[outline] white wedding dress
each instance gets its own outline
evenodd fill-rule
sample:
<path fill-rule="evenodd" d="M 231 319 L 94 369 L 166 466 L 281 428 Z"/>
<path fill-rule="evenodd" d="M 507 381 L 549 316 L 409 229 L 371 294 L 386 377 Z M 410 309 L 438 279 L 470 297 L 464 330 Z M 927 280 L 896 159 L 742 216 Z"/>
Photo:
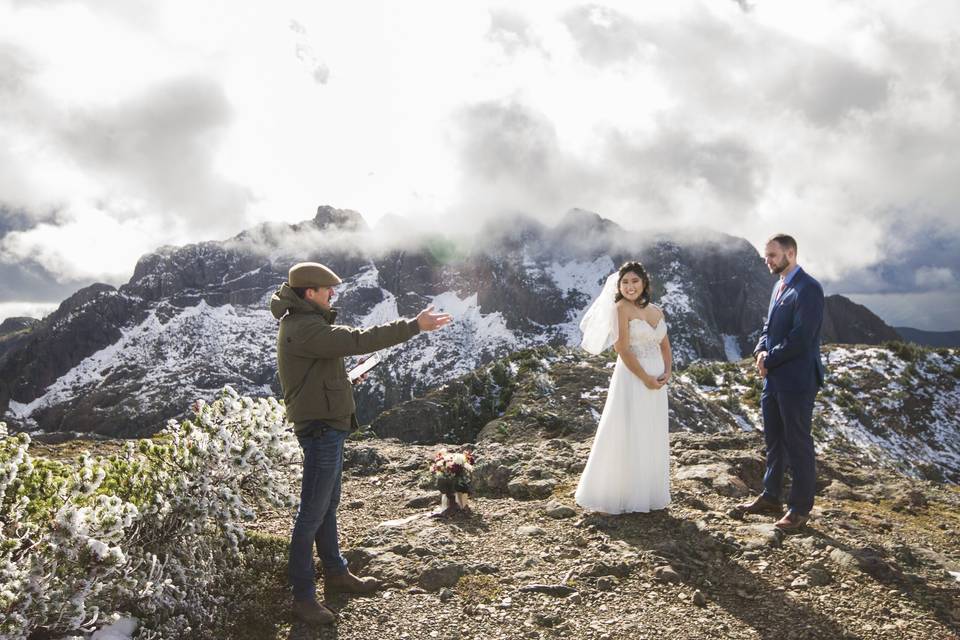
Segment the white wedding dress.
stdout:
<path fill-rule="evenodd" d="M 593 446 L 575 494 L 575 501 L 585 509 L 614 514 L 662 509 L 670 503 L 669 480 L 669 452 L 667 386 L 652 391 L 627 368 L 618 356 L 611 379 L 606 402 L 599 423 Z M 667 333 L 666 321 L 662 319 L 655 328 L 641 318 L 629 321 L 630 347 L 647 373 L 656 377 L 666 371 L 659 345 Z"/>

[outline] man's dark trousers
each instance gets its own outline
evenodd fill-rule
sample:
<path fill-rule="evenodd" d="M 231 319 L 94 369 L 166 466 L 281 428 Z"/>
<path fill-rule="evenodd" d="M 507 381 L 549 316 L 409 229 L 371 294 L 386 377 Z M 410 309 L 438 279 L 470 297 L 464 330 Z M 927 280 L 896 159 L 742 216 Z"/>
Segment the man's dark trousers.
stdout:
<path fill-rule="evenodd" d="M 313 548 L 315 544 L 326 577 L 347 572 L 347 562 L 340 553 L 336 513 L 340 498 L 344 443 L 348 433 L 315 421 L 312 426 L 316 427 L 314 435 L 297 437 L 303 452 L 304 462 L 300 505 L 291 539 L 288 571 L 295 600 L 309 600 L 315 598 L 315 572 L 313 558 Z"/>
<path fill-rule="evenodd" d="M 765 390 L 761 396 L 761 408 L 763 417 L 766 448 L 766 470 L 763 481 L 765 497 L 779 504 L 785 467 L 789 465 L 792 472 L 792 486 L 787 502 L 788 509 L 799 515 L 808 515 L 814 503 L 816 468 L 814 444 L 811 431 L 813 410 L 817 388 L 802 392 L 778 392 Z"/>

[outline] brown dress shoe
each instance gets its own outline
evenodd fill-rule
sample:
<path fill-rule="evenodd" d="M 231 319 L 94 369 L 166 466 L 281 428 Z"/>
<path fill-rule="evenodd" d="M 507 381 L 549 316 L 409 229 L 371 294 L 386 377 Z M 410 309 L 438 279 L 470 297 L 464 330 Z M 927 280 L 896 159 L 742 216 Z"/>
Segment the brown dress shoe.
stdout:
<path fill-rule="evenodd" d="M 292 608 L 293 615 L 298 619 L 309 624 L 318 625 L 332 624 L 335 620 L 335 615 L 329 609 L 313 600 L 294 600 Z"/>
<path fill-rule="evenodd" d="M 780 504 L 761 495 L 751 502 L 737 505 L 730 514 L 736 517 L 742 517 L 747 514 L 767 514 L 780 516 L 784 512 Z"/>
<path fill-rule="evenodd" d="M 775 527 L 780 530 L 786 532 L 792 532 L 800 529 L 806 524 L 809 519 L 809 515 L 799 515 L 792 511 L 788 511 L 779 521 L 775 523 Z"/>
<path fill-rule="evenodd" d="M 382 584 L 377 578 L 367 577 L 361 578 L 353 574 L 348 570 L 345 574 L 324 577 L 324 583 L 325 593 L 333 592 L 362 594 L 367 593 L 371 593 L 381 588 Z"/>

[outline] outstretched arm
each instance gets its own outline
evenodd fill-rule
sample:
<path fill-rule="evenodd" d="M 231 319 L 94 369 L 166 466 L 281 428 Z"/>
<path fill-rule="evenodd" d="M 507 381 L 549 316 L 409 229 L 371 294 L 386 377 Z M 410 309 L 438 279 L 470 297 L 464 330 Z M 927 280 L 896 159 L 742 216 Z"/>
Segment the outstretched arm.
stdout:
<path fill-rule="evenodd" d="M 432 305 L 422 311 L 415 319 L 400 319 L 390 323 L 364 329 L 359 329 L 341 325 L 330 325 L 320 322 L 311 325 L 301 338 L 283 345 L 287 352 L 293 355 L 315 358 L 331 358 L 370 353 L 404 342 L 422 331 L 432 331 L 447 325 L 452 319 L 451 315 L 434 313 Z"/>

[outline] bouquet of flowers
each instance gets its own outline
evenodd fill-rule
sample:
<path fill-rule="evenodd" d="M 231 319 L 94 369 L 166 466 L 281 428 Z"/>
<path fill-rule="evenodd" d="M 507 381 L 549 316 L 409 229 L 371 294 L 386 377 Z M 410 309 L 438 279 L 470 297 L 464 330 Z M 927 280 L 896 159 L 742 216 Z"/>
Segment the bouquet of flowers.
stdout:
<path fill-rule="evenodd" d="M 431 471 L 435 479 L 438 489 L 442 495 L 441 512 L 445 514 L 459 510 L 469 510 L 468 499 L 474 462 L 475 460 L 472 452 L 452 453 L 444 449 L 436 453 L 431 467 Z"/>

